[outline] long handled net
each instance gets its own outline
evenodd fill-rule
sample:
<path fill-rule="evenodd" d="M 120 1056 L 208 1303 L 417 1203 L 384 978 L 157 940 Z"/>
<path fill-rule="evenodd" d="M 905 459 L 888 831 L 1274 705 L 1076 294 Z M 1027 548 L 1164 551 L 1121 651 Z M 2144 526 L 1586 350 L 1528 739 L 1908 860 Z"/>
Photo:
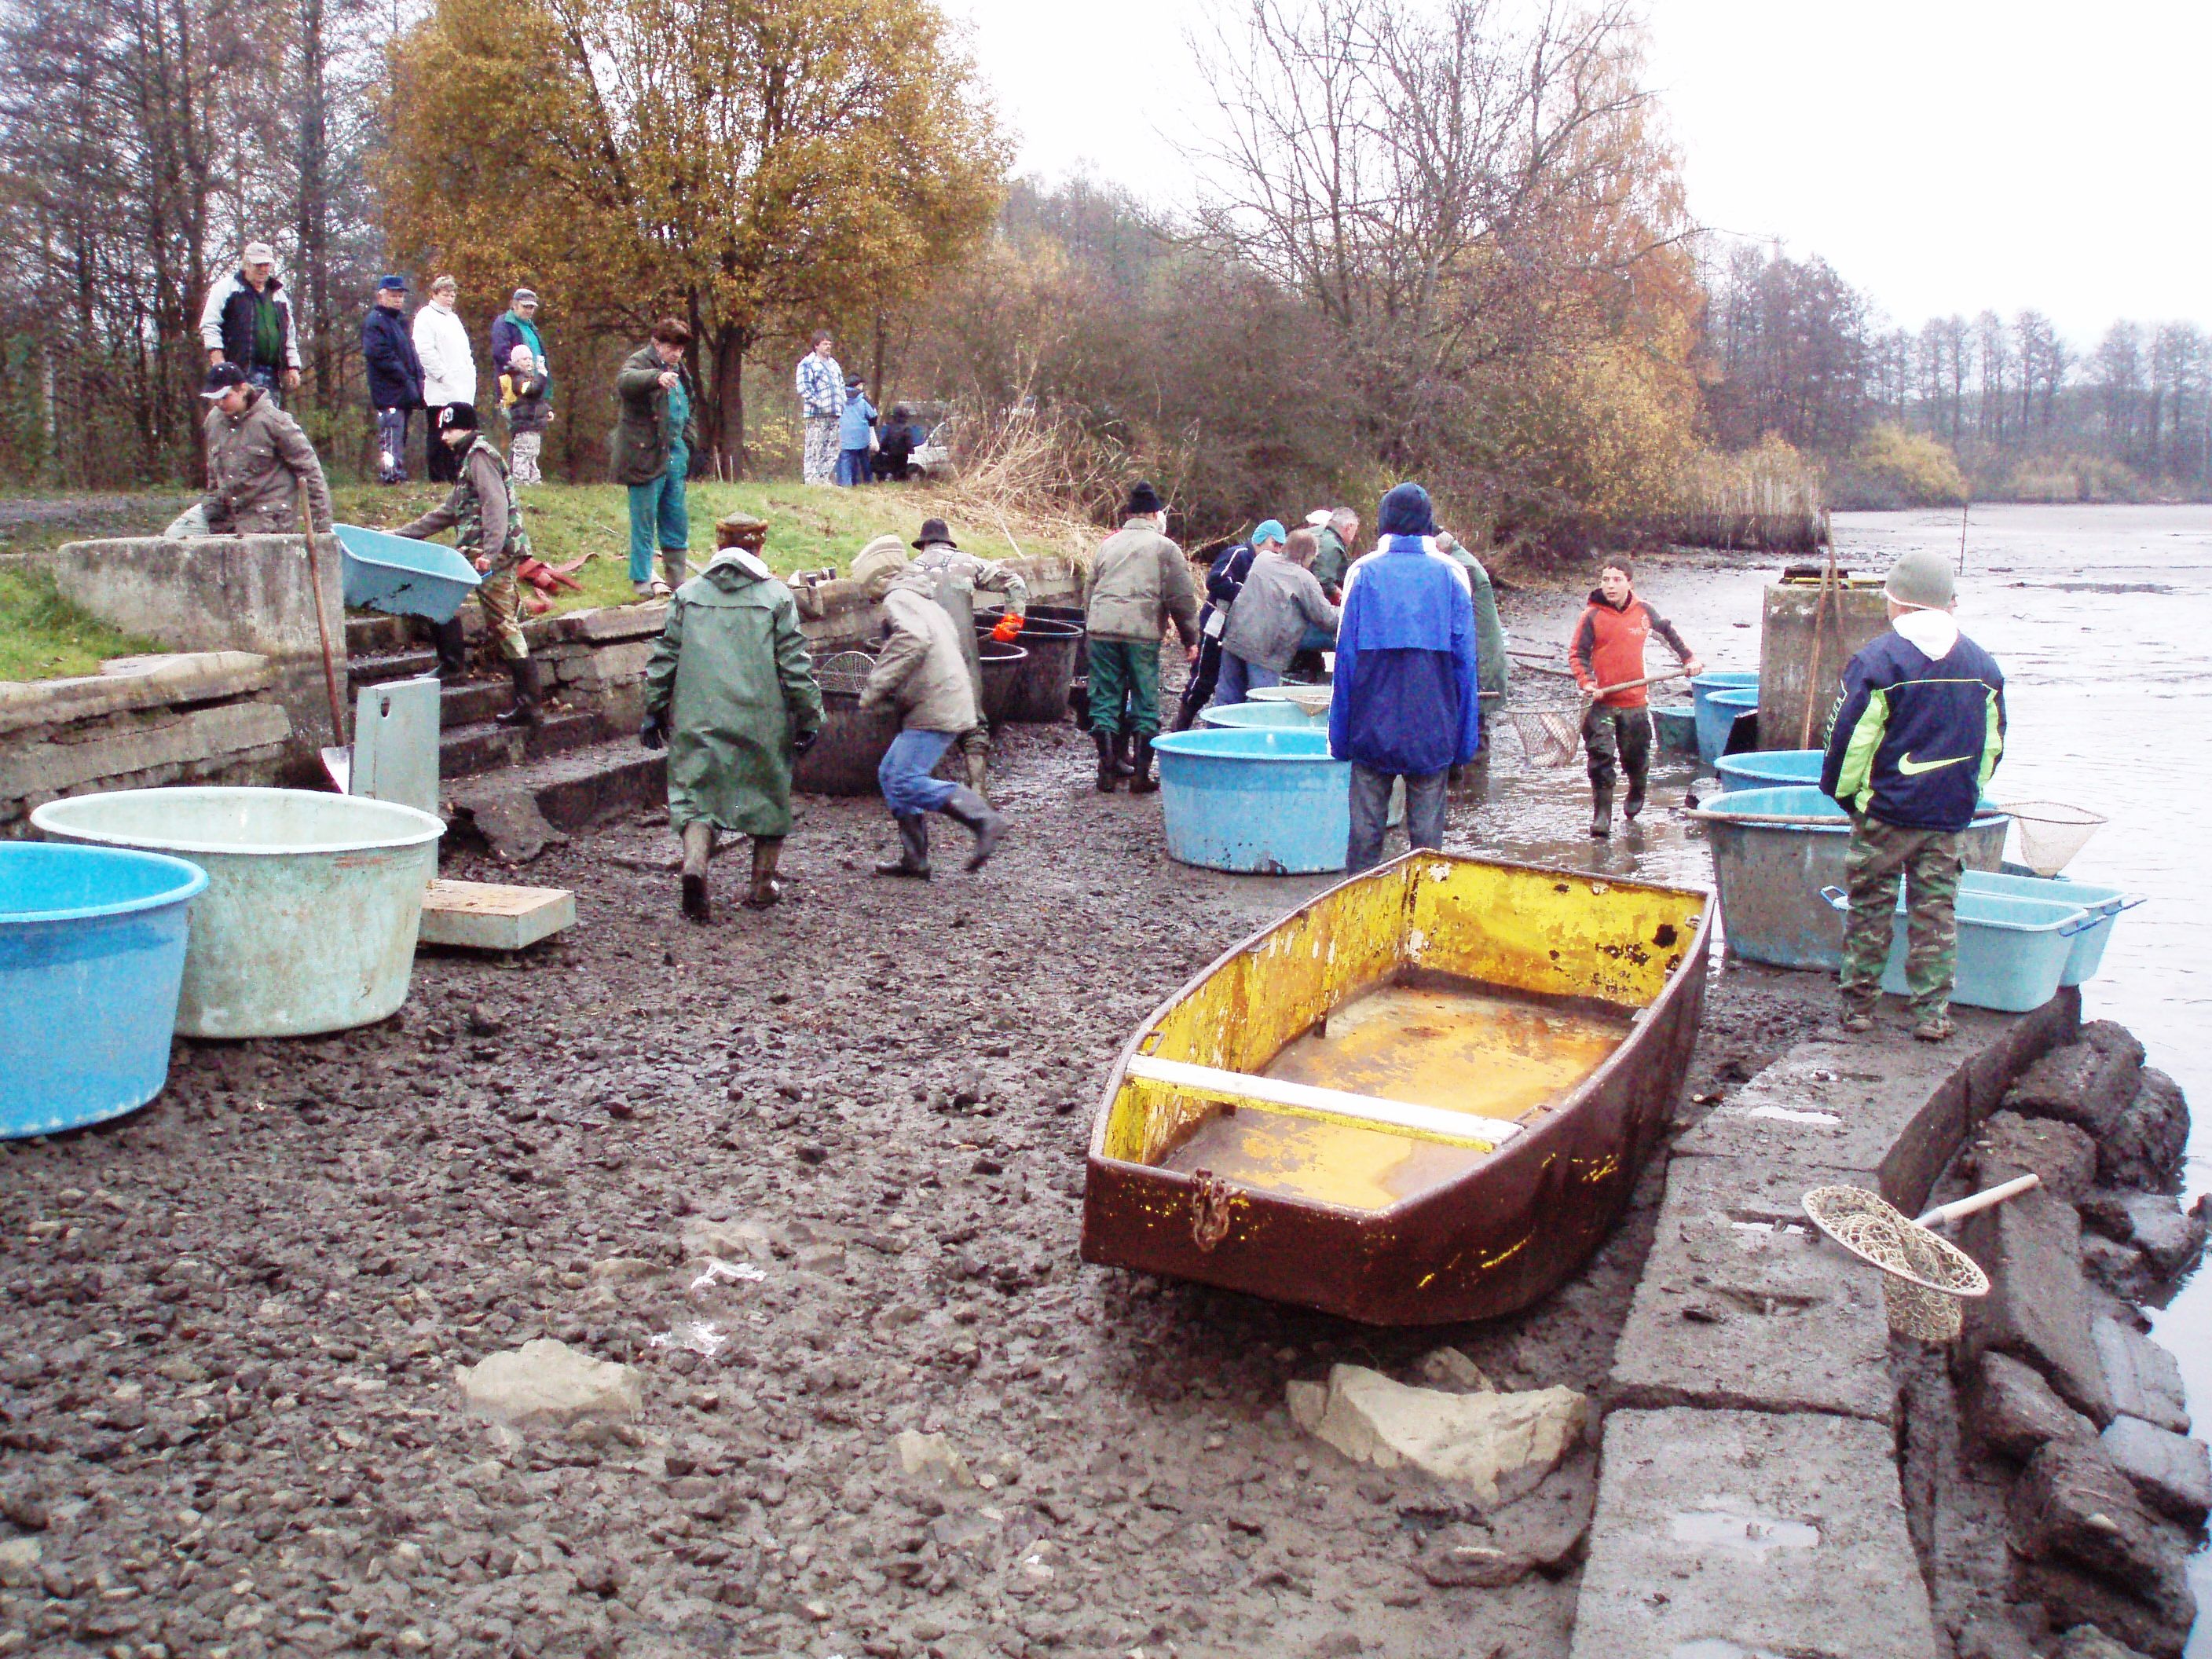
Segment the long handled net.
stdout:
<path fill-rule="evenodd" d="M 1828 1237 L 1882 1273 L 1887 1315 L 1893 1332 L 1930 1342 L 1947 1343 L 1957 1340 L 1963 1328 L 1962 1298 L 1984 1297 L 1990 1283 L 1978 1264 L 1948 1240 L 1899 1212 L 1875 1194 L 1848 1186 L 1830 1186 L 1807 1192 L 1802 1201 L 1806 1213 Z"/>
<path fill-rule="evenodd" d="M 857 695 L 864 690 L 876 660 L 866 653 L 849 650 L 833 653 L 816 661 L 813 672 L 818 686 L 824 693 Z"/>
<path fill-rule="evenodd" d="M 2040 877 L 2057 875 L 2106 821 L 2104 816 L 2085 809 L 2056 802 L 2033 801 L 2004 805 L 2001 809 L 2012 817 L 2024 862 Z"/>

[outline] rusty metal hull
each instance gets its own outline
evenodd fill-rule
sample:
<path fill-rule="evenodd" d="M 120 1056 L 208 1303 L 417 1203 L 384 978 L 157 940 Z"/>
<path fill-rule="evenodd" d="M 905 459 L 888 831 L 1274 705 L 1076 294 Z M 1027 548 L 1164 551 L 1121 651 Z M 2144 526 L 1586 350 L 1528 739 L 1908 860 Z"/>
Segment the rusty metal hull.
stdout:
<path fill-rule="evenodd" d="M 1228 952 L 1147 1019 L 1126 1047 L 1107 1084 L 1090 1147 L 1082 1236 L 1083 1259 L 1230 1288 L 1378 1325 L 1422 1325 L 1492 1317 L 1530 1305 L 1578 1271 L 1621 1216 L 1645 1160 L 1664 1135 L 1680 1096 L 1701 1019 L 1713 905 L 1705 893 L 1424 854 L 1414 854 L 1339 886 Z M 1200 1178 L 1127 1156 L 1126 1126 L 1109 1131 L 1133 1060 L 1188 1002 L 1241 969 L 1284 928 L 1303 924 L 1361 883 L 1384 880 L 1434 861 L 1548 878 L 1560 895 L 1574 887 L 1688 900 L 1682 929 L 1644 969 L 1646 984 L 1663 969 L 1656 994 L 1633 1002 L 1638 1010 L 1630 1036 L 1563 1100 L 1538 1112 L 1466 1176 L 1384 1208 L 1364 1212 L 1243 1187 L 1207 1192 Z M 1638 941 L 1589 945 L 1585 949 L 1654 954 Z"/>

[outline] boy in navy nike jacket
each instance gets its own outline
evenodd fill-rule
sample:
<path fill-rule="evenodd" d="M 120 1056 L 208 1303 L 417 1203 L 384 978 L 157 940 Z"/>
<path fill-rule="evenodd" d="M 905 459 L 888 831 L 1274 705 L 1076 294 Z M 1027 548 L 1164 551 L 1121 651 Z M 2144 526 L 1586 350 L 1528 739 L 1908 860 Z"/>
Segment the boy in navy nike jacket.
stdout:
<path fill-rule="evenodd" d="M 1911 552 L 1897 561 L 1884 584 L 1891 628 L 1850 661 L 1823 762 L 1820 788 L 1851 814 L 1853 828 L 1845 859 L 1850 902 L 1840 979 L 1846 1030 L 1869 1030 L 1890 949 L 1899 879 L 1905 886 L 1909 927 L 1905 976 L 1919 1039 L 1939 1042 L 1954 1034 L 1948 1008 L 1956 975 L 1955 901 L 1960 870 L 1960 839 L 2002 754 L 2006 725 L 2002 674 L 1994 659 L 1960 633 L 1951 614 L 1955 592 L 1948 562 L 1933 552 Z"/>

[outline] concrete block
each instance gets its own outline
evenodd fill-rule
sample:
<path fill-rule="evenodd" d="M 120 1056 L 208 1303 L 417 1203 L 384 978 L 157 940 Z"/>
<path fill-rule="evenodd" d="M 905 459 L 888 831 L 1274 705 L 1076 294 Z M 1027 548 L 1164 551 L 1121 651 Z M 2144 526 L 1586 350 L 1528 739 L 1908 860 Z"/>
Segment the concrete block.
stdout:
<path fill-rule="evenodd" d="M 1878 579 L 1869 579 L 1864 586 L 1845 586 L 1839 592 L 1831 590 L 1824 600 L 1820 583 L 1774 583 L 1765 589 L 1760 641 L 1759 748 L 1766 750 L 1822 746 L 1836 685 L 1852 654 L 1888 629 L 1887 611 Z"/>
<path fill-rule="evenodd" d="M 2203 1252 L 2207 1230 L 2203 1218 L 2184 1209 L 2179 1200 L 2168 1194 L 2124 1190 L 2094 1190 L 2081 1206 L 2084 1221 L 2112 1239 L 2142 1253 L 2160 1277 L 2170 1279 L 2192 1271 Z"/>
<path fill-rule="evenodd" d="M 553 630 L 562 639 L 602 644 L 658 636 L 665 625 L 669 607 L 665 601 L 607 607 L 569 612 L 556 620 Z"/>
<path fill-rule="evenodd" d="M 2190 1601 L 2182 1543 L 2176 1530 L 2156 1519 L 2142 1503 L 2130 1479 L 2117 1467 L 2101 1443 L 2068 1440 L 2050 1442 L 2032 1459 L 2010 1495 L 2008 1537 L 2016 1556 L 2029 1561 L 2058 1560 L 2094 1574 L 2161 1612 L 2176 1613 Z"/>
<path fill-rule="evenodd" d="M 2131 1416 L 2179 1433 L 2186 1434 L 2191 1426 L 2180 1375 L 2174 1356 L 2148 1337 L 2111 1317 L 2100 1317 L 2093 1322 L 2092 1335 L 2114 1413 Z"/>
<path fill-rule="evenodd" d="M 575 896 L 569 890 L 436 879 L 425 889 L 419 939 L 425 944 L 504 951 L 517 951 L 575 924 Z"/>
<path fill-rule="evenodd" d="M 1920 1571 L 1907 1531 L 1890 1430 L 1877 1422 L 1812 1413 L 1790 1413 L 1680 1409 L 1615 1412 L 1607 1421 L 1600 1492 L 1573 1633 L 1571 1659 L 1677 1659 L 1787 1654 L 1871 1659 L 1934 1659 L 1940 1650 Z"/>
<path fill-rule="evenodd" d="M 2075 1124 L 2100 1141 L 2112 1133 L 2136 1095 L 2142 1077 L 2144 1049 L 2129 1032 L 2111 1022 L 2096 1022 L 2081 1029 L 2081 1040 L 2052 1050 L 2027 1068 L 2005 1095 L 2004 1105 L 2023 1115 L 2055 1117 Z"/>
<path fill-rule="evenodd" d="M 2062 1401 L 2039 1372 L 2011 1356 L 1992 1350 L 1982 1354 L 1963 1401 L 1966 1423 L 1985 1445 L 2024 1463 L 2051 1440 L 2066 1438 L 2087 1441 L 2098 1432 L 2087 1419 Z"/>
<path fill-rule="evenodd" d="M 2104 1431 L 2101 1442 L 2115 1466 L 2129 1478 L 2148 1506 L 2193 1528 L 2200 1527 L 2212 1510 L 2212 1455 L 2203 1443 L 2134 1417 L 2120 1415 Z"/>
<path fill-rule="evenodd" d="M 1887 1364 L 1889 1335 L 1878 1273 L 1820 1240 L 1802 1209 L 1802 1194 L 1821 1178 L 1726 1158 L 1675 1158 L 1651 1249 L 1616 1352 L 1611 1380 L 1619 1401 L 1632 1407 L 1692 1405 L 1784 1412 L 1816 1410 L 1894 1423 L 1898 1396 Z"/>
<path fill-rule="evenodd" d="M 2030 1172 L 2039 1176 L 2045 1189 L 2065 1201 L 2077 1203 L 2094 1187 L 2098 1164 L 2097 1144 L 2082 1130 L 2059 1119 L 2027 1117 L 2002 1109 L 1989 1117 L 1966 1151 L 1966 1169 L 1978 1186 L 1986 1188 Z"/>
<path fill-rule="evenodd" d="M 289 742 L 293 728 L 283 708 L 273 702 L 242 702 L 193 709 L 177 715 L 141 717 L 122 726 L 96 727 L 81 740 L 57 739 L 10 750 L 0 748 L 0 799 L 40 796 L 48 798 L 80 792 L 92 785 L 122 786 L 148 773 L 174 773 L 225 757 Z"/>
<path fill-rule="evenodd" d="M 267 690 L 274 681 L 267 656 L 241 650 L 118 658 L 104 663 L 94 675 L 24 683 L 0 682 L 0 735 L 83 721 L 148 709 L 205 703 L 246 696 Z"/>
<path fill-rule="evenodd" d="M 564 678 L 571 678 L 581 686 L 629 684 L 641 680 L 657 645 L 657 637 L 614 645 L 602 645 L 584 654 Z"/>
<path fill-rule="evenodd" d="M 30 554 L 30 563 L 49 573 L 64 595 L 110 625 L 182 652 L 243 650 L 274 656 L 321 656 L 306 538 L 294 535 L 232 537 L 178 541 L 151 538 L 76 542 Z M 332 652 L 341 662 L 344 654 L 342 551 L 334 538 L 325 538 L 316 544 L 325 616 L 333 634 Z"/>
<path fill-rule="evenodd" d="M 2088 1293 L 2080 1261 L 2080 1220 L 2070 1205 L 2036 1190 L 1971 1217 L 1960 1227 L 1959 1243 L 1988 1273 L 1992 1286 L 1986 1297 L 1966 1302 L 1962 1353 L 1970 1363 L 1991 1348 L 2011 1354 L 2042 1373 L 2060 1396 L 2101 1427 L 2115 1411 L 2097 1346 L 2091 1338 Z"/>
<path fill-rule="evenodd" d="M 2172 1606 L 2153 1606 L 2099 1576 L 2059 1559 L 2039 1561 L 2014 1559 L 2011 1594 L 2015 1601 L 2040 1603 L 2054 1627 L 2091 1626 L 2126 1643 L 2123 1651 L 2146 1659 L 2183 1659 L 2194 1613 L 2194 1597 L 2186 1593 Z"/>
<path fill-rule="evenodd" d="M 2163 1193 L 2179 1189 L 2190 1125 L 2189 1111 L 2180 1086 L 2168 1075 L 2154 1068 L 2143 1069 L 2135 1097 L 2110 1133 L 2099 1142 L 2100 1176 L 2106 1184 Z"/>

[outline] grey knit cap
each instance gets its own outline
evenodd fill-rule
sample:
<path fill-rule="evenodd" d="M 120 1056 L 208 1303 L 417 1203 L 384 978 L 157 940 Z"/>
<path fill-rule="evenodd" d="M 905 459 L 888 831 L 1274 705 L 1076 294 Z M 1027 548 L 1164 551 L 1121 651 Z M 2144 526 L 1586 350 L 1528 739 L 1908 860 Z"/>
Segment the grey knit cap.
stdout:
<path fill-rule="evenodd" d="M 1955 596 L 1954 579 L 1948 561 L 1939 552 L 1920 549 L 1903 554 L 1892 567 L 1884 583 L 1885 596 L 1899 604 L 1923 609 L 1942 610 L 1949 608 Z"/>

